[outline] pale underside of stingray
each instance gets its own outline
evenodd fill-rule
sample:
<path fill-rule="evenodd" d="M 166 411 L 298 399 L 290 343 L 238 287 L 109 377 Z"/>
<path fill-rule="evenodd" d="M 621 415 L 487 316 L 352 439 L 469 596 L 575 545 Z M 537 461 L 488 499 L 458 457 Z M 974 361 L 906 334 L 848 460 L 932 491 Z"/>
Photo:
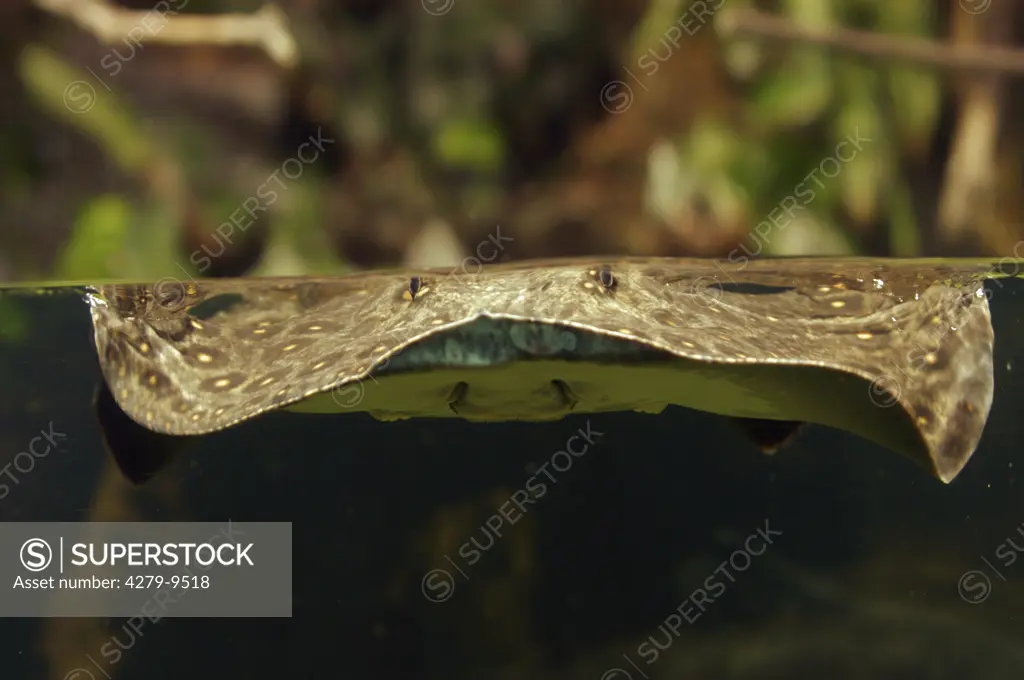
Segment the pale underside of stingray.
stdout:
<path fill-rule="evenodd" d="M 658 413 L 671 404 L 747 419 L 812 422 L 847 430 L 914 458 L 944 482 L 955 478 L 978 445 L 993 399 L 993 334 L 981 265 L 954 267 L 925 262 L 850 258 L 763 260 L 736 265 L 721 261 L 660 258 L 627 258 L 618 260 L 572 259 L 497 265 L 472 274 L 429 269 L 364 273 L 332 278 L 227 279 L 144 285 L 112 284 L 91 288 L 89 298 L 101 370 L 119 407 L 138 424 L 165 435 L 199 435 L 220 430 L 277 408 L 311 411 L 368 411 L 382 420 L 411 417 L 458 417 L 484 421 L 557 419 L 569 414 L 630 410 Z"/>

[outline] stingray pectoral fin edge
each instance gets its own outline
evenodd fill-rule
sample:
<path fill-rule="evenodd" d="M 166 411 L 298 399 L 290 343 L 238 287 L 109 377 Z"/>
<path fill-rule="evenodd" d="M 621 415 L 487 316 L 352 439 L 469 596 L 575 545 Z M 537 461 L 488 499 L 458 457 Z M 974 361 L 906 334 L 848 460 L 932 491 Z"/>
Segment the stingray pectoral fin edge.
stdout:
<path fill-rule="evenodd" d="M 855 434 L 912 459 L 941 481 L 949 483 L 961 472 L 978 446 L 992 402 L 992 364 L 989 352 L 978 370 L 972 371 L 937 395 L 924 380 L 914 381 L 885 374 L 870 381 L 863 376 L 828 369 L 804 370 L 802 375 L 791 373 L 790 380 L 800 380 L 803 386 L 797 398 L 803 403 L 793 403 L 787 413 L 804 421 L 827 426 Z M 782 449 L 798 434 L 800 422 L 781 419 L 773 431 L 749 419 L 735 419 L 741 429 L 767 452 Z"/>
<path fill-rule="evenodd" d="M 818 367 L 754 367 L 745 380 L 755 379 L 762 385 L 774 385 L 773 391 L 786 391 L 785 419 L 810 421 L 851 432 L 914 459 L 942 482 L 949 483 L 959 475 L 978 447 L 990 412 L 994 393 L 994 335 L 988 305 L 981 290 L 958 291 L 950 288 L 931 288 L 921 298 L 945 298 L 945 304 L 929 306 L 935 315 L 921 314 L 906 324 L 906 329 L 894 328 L 894 350 L 888 360 L 855 361 L 848 358 L 842 366 L 822 362 Z M 770 373 L 763 377 L 757 375 L 764 370 Z"/>

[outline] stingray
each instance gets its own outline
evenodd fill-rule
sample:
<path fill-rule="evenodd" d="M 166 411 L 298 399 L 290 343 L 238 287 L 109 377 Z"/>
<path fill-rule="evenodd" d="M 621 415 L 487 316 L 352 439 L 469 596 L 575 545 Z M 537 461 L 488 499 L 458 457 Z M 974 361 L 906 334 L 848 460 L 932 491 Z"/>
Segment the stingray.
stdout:
<path fill-rule="evenodd" d="M 617 260 L 563 259 L 488 266 L 475 273 L 434 269 L 367 272 L 337 277 L 221 279 L 92 286 L 87 295 L 107 398 L 140 427 L 165 436 L 190 437 L 223 430 L 275 409 L 322 413 L 366 411 L 381 421 L 409 418 L 462 418 L 474 421 L 551 420 L 579 413 L 638 411 L 672 417 L 666 407 L 676 405 L 728 416 L 769 453 L 790 442 L 806 422 L 854 433 L 914 460 L 946 483 L 960 473 L 979 443 L 993 399 L 993 332 L 983 279 L 990 269 L 983 264 L 955 266 L 917 260 L 833 259 L 765 259 L 736 264 L 708 259 L 626 258 Z"/>

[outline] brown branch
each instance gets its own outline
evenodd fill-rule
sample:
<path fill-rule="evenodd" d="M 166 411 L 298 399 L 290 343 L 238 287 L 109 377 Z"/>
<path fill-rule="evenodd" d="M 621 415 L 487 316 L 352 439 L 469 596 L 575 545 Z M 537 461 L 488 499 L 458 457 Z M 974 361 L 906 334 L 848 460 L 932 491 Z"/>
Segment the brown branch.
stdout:
<path fill-rule="evenodd" d="M 735 10 L 721 13 L 716 23 L 716 29 L 723 38 L 757 38 L 771 41 L 797 43 L 827 48 L 869 58 L 911 62 L 919 65 L 954 71 L 969 71 L 1016 76 L 1024 75 L 1024 50 L 993 46 L 973 45 L 952 45 L 917 37 L 889 35 L 843 28 L 830 28 L 826 30 L 817 30 L 801 27 L 784 18 L 752 10 Z"/>
<path fill-rule="evenodd" d="M 291 70 L 298 62 L 298 49 L 282 13 L 276 6 L 269 4 L 252 14 L 190 15 L 176 13 L 174 0 L 159 2 L 150 11 L 134 11 L 114 6 L 107 0 L 34 0 L 37 6 L 52 14 L 65 17 L 107 45 L 119 41 L 148 42 L 185 45 L 207 44 L 216 45 L 248 45 L 260 47 L 280 66 Z"/>

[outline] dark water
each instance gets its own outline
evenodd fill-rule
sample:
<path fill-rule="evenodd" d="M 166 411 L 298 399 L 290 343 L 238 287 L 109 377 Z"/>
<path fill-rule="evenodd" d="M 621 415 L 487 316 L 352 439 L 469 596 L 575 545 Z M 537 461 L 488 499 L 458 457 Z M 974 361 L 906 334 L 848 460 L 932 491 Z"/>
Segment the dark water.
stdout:
<path fill-rule="evenodd" d="M 164 619 L 134 632 L 119 619 L 6 619 L 0 626 L 0 678 L 62 678 L 84 665 L 98 678 L 581 678 L 591 680 L 658 678 L 1024 678 L 1024 553 L 1024 498 L 1021 412 L 1024 363 L 1024 285 L 1015 280 L 991 285 L 997 394 L 981 446 L 962 474 L 949 486 L 933 479 L 910 461 L 850 435 L 816 426 L 775 458 L 764 457 L 723 418 L 673 407 L 661 415 L 607 414 L 542 424 L 477 424 L 449 421 L 379 423 L 362 414 L 328 416 L 279 413 L 200 440 L 149 483 L 133 487 L 105 450 L 92 403 L 100 379 L 86 306 L 78 293 L 0 295 L 0 466 L 8 464 L 42 428 L 68 435 L 58 448 L 16 479 L 0 502 L 0 521 L 171 520 L 208 521 L 289 521 L 294 523 L 293 619 Z M 590 427 L 596 444 L 560 472 L 548 466 L 544 492 L 496 536 L 486 525 L 576 431 Z M 100 652 L 113 641 L 124 650 L 116 661 Z M 732 557 L 752 534 L 754 555 Z M 439 590 L 437 569 L 445 569 L 455 580 Z"/>

